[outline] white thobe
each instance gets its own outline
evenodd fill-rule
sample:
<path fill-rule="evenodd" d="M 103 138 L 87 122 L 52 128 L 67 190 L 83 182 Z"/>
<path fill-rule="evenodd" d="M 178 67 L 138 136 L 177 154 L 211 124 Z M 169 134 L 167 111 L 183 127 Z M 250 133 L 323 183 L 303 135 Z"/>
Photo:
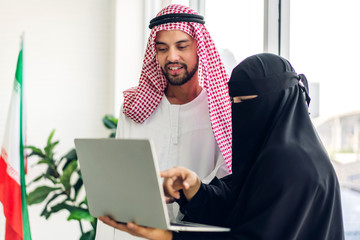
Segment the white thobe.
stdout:
<path fill-rule="evenodd" d="M 165 95 L 159 105 L 147 120 L 141 124 L 135 122 L 120 112 L 117 130 L 116 137 L 121 138 L 151 139 L 155 146 L 155 152 L 157 156 L 160 172 L 175 166 L 181 166 L 196 172 L 202 181 L 206 183 L 212 180 L 213 176 L 222 177 L 228 174 L 228 169 L 215 139 L 212 129 L 209 115 L 207 94 L 203 89 L 200 94 L 191 102 L 181 105 L 170 104 Z M 139 239 L 108 226 L 98 221 L 96 240 L 109 240 Z M 173 208 L 179 209 L 174 203 Z M 171 216 L 172 211 L 170 206 L 169 212 Z"/>

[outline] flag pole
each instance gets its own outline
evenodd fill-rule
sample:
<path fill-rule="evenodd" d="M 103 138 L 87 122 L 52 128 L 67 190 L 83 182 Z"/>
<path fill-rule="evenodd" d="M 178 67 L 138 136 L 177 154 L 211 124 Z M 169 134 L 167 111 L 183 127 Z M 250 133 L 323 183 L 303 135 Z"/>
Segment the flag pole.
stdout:
<path fill-rule="evenodd" d="M 22 218 L 23 232 L 24 240 L 31 240 L 31 236 L 29 220 L 27 204 L 26 184 L 25 177 L 25 154 L 24 150 L 25 128 L 25 121 L 24 114 L 25 110 L 24 103 L 24 97 L 25 93 L 24 88 L 24 58 L 25 54 L 24 53 L 25 33 L 23 33 L 21 37 L 21 48 L 17 64 L 17 67 L 15 77 L 20 85 L 20 123 L 19 130 L 20 128 L 19 134 L 20 132 L 19 140 L 20 140 L 19 144 L 20 146 L 19 150 L 20 160 L 20 180 L 21 192 L 22 214 Z"/>
<path fill-rule="evenodd" d="M 25 86 L 24 75 L 25 77 L 24 70 L 26 70 L 24 62 L 25 58 L 25 33 L 23 33 L 21 39 L 21 53 L 19 56 L 18 65 L 21 60 L 20 67 L 21 65 L 20 72 L 17 68 L 16 77 L 21 85 L 20 92 L 20 160 L 21 192 L 23 224 L 23 230 L 24 240 L 31 240 L 31 235 L 30 228 L 28 211 L 27 202 L 26 185 L 25 176 L 25 153 L 24 149 L 25 141 L 25 120 L 24 116 L 25 110 L 24 101 L 25 89 L 24 84 Z"/>

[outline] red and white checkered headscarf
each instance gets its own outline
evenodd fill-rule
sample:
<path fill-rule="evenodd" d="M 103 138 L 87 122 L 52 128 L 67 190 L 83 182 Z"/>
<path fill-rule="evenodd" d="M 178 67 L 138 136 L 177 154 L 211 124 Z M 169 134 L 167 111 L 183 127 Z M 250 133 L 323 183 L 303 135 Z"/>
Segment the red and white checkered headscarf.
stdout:
<path fill-rule="evenodd" d="M 160 102 L 163 96 L 167 85 L 167 81 L 162 71 L 156 55 L 155 44 L 155 38 L 158 31 L 165 30 L 182 30 L 188 34 L 197 41 L 197 53 L 199 57 L 199 72 L 203 77 L 199 77 L 199 84 L 206 89 L 211 123 L 215 137 L 223 156 L 229 168 L 229 172 L 231 172 L 231 166 L 232 152 L 231 148 L 232 140 L 231 105 L 229 96 L 227 83 L 229 79 L 214 43 L 211 38 L 208 31 L 203 24 L 191 22 L 175 22 L 173 23 L 167 23 L 156 26 L 152 29 L 149 37 L 141 74 L 138 86 L 124 91 L 124 99 L 123 112 L 126 116 L 139 123 L 143 123 L 153 112 Z M 180 13 L 199 14 L 187 6 L 175 5 L 170 5 L 159 12 L 157 16 L 167 14 Z"/>

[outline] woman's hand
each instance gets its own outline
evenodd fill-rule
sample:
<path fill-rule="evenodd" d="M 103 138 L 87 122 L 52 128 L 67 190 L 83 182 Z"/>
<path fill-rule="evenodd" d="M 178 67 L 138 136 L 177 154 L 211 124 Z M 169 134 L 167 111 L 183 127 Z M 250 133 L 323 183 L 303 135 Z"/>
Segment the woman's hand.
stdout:
<path fill-rule="evenodd" d="M 151 240 L 171 240 L 172 238 L 172 232 L 167 230 L 153 228 L 147 227 L 143 227 L 131 222 L 126 224 L 119 223 L 106 216 L 103 216 L 98 218 L 98 219 L 106 224 L 111 226 L 122 231 L 128 232 L 130 234 L 139 237 L 145 238 Z"/>
<path fill-rule="evenodd" d="M 182 167 L 175 167 L 168 170 L 161 172 L 160 176 L 164 178 L 163 186 L 165 194 L 169 197 L 179 199 L 180 195 L 179 190 L 183 190 L 184 194 L 189 202 L 197 192 L 201 186 L 201 182 L 199 178 L 196 173 L 192 171 Z"/>

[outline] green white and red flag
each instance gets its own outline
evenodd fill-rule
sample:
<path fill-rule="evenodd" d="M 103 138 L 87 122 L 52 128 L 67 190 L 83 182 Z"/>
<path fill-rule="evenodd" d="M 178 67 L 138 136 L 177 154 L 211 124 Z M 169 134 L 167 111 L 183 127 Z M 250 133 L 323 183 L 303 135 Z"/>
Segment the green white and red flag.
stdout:
<path fill-rule="evenodd" d="M 11 97 L 10 108 L 9 108 L 0 157 L 0 200 L 3 206 L 4 213 L 6 220 L 6 225 L 5 240 L 31 240 L 31 236 L 29 222 L 26 198 L 25 167 L 26 163 L 25 154 L 24 155 L 25 126 L 23 98 L 24 91 L 23 58 L 23 40 L 18 58 L 16 71 L 13 89 Z"/>

